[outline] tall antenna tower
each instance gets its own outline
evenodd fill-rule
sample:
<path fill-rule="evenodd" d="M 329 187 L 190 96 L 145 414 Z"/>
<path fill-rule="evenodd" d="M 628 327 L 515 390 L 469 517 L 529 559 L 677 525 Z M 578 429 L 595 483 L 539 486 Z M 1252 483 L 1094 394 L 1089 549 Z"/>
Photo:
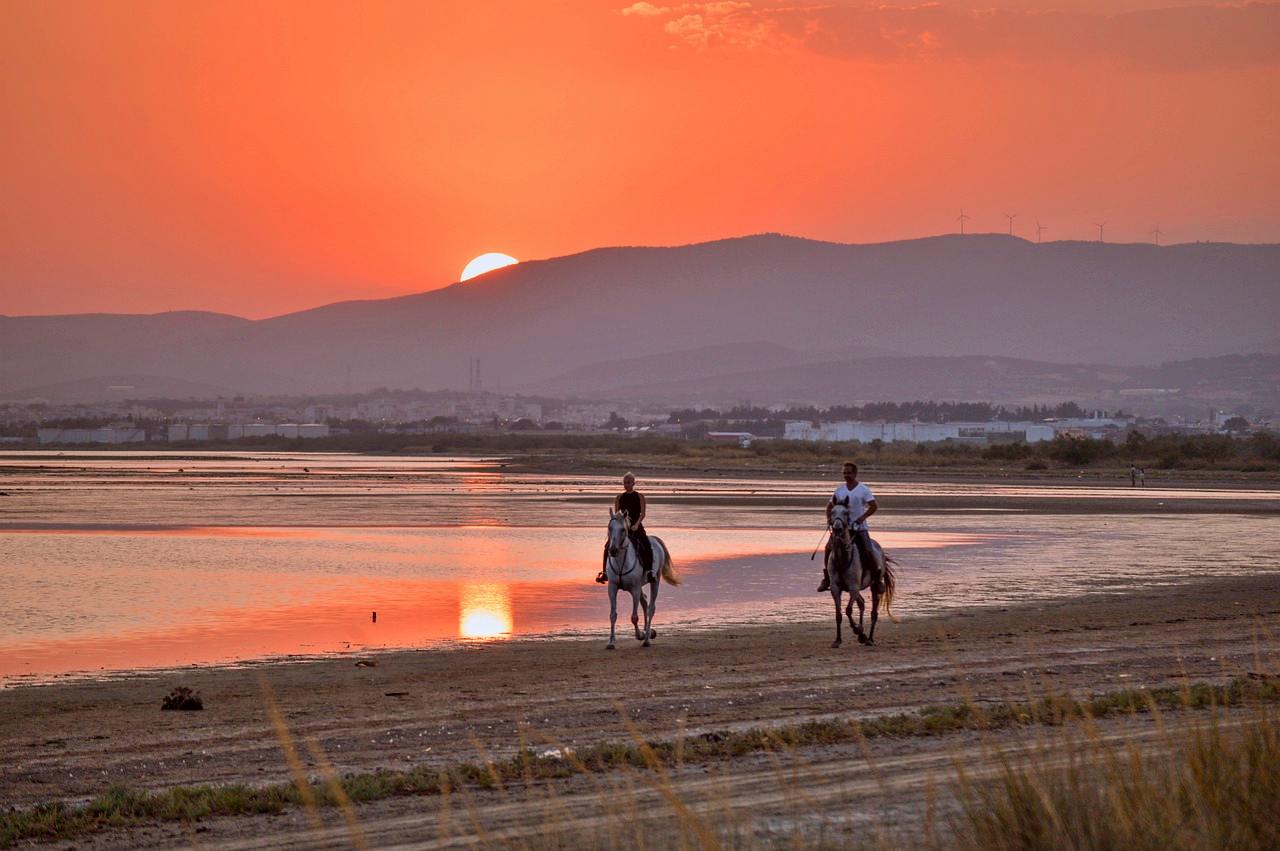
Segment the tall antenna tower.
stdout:
<path fill-rule="evenodd" d="M 1104 229 L 1107 222 L 1101 223 L 1095 223 L 1095 226 L 1099 229 L 1099 233 L 1098 242 L 1104 242 Z"/>
<path fill-rule="evenodd" d="M 1154 242 L 1156 246 L 1160 246 L 1160 239 L 1162 232 L 1158 224 L 1157 224 L 1156 228 L 1151 232 L 1154 238 Z"/>
<path fill-rule="evenodd" d="M 1008 232 L 1011 237 L 1013 234 L 1013 224 L 1015 217 L 1016 219 L 1017 214 L 1007 214 L 1006 212 L 1005 216 L 1009 222 L 1009 227 Z"/>
<path fill-rule="evenodd" d="M 958 219 L 960 226 L 960 234 L 963 235 L 965 234 L 965 223 L 970 217 L 966 215 L 962 207 Z"/>
<path fill-rule="evenodd" d="M 1042 226 L 1038 219 L 1036 223 L 1036 228 L 1037 244 L 1040 244 L 1042 239 L 1042 231 L 1047 230 L 1047 226 Z"/>

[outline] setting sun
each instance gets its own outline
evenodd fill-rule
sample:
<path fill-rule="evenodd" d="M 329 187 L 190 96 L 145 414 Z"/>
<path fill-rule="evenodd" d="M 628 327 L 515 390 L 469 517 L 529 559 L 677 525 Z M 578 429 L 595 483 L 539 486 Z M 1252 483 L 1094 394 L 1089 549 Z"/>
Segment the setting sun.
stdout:
<path fill-rule="evenodd" d="M 509 255 L 498 252 L 489 252 L 473 258 L 465 267 L 459 280 L 463 282 L 497 269 L 516 264 L 519 260 Z"/>
<path fill-rule="evenodd" d="M 471 639 L 488 639 L 510 634 L 514 627 L 510 595 L 507 588 L 500 584 L 465 584 L 461 593 L 459 624 L 460 637 Z"/>

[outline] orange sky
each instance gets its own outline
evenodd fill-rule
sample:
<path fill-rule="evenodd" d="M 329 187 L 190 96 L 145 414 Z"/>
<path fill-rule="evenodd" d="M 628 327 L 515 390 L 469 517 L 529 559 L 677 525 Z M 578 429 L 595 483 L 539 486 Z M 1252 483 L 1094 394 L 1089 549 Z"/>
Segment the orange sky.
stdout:
<path fill-rule="evenodd" d="M 339 300 L 423 291 L 452 283 L 471 256 L 494 249 L 528 260 L 612 244 L 675 244 L 769 230 L 843 241 L 874 241 L 949 232 L 962 205 L 972 230 L 1006 230 L 1005 212 L 1017 213 L 1015 232 L 1031 237 L 1038 217 L 1048 239 L 1094 238 L 1100 220 L 1110 242 L 1147 240 L 1158 222 L 1166 240 L 1280 241 L 1280 4 L 1214 6 L 1163 0 L 936 3 L 651 3 L 534 0 L 337 3 L 5 3 L 1 6 L 0 135 L 0 314 L 207 309 L 259 317 Z"/>

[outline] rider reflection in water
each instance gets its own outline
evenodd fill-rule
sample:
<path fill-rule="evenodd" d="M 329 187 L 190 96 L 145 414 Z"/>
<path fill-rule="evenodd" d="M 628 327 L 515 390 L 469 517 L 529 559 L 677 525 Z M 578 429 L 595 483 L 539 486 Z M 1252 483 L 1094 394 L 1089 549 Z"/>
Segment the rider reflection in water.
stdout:
<path fill-rule="evenodd" d="M 879 509 L 874 495 L 867 485 L 858 481 L 858 466 L 851 462 L 845 462 L 842 467 L 844 483 L 837 487 L 826 507 L 826 516 L 828 527 L 831 525 L 833 508 L 837 505 L 847 506 L 852 523 L 852 539 L 863 565 L 875 565 L 876 561 L 869 548 L 869 536 L 867 519 Z M 823 580 L 817 590 L 823 592 L 830 590 L 830 581 L 824 558 Z M 827 547 L 828 553 L 831 546 L 829 541 Z"/>
<path fill-rule="evenodd" d="M 623 511 L 627 514 L 629 535 L 632 543 L 637 549 L 637 555 L 645 572 L 645 582 L 653 581 L 653 552 L 651 544 L 642 524 L 646 511 L 646 499 L 640 492 L 635 490 L 635 475 L 629 471 L 622 479 L 624 492 L 614 497 L 613 512 Z M 597 583 L 607 584 L 605 569 L 608 559 L 608 542 L 606 541 L 604 553 L 604 566 L 596 579 Z"/>

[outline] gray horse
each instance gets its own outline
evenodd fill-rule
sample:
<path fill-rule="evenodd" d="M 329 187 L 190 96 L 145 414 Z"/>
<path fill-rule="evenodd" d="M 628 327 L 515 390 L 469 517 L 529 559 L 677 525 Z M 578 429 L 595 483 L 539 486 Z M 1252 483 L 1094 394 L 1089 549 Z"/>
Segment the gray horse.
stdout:
<path fill-rule="evenodd" d="M 865 645 L 873 644 L 881 597 L 883 594 L 886 613 L 889 612 L 895 589 L 894 561 L 885 554 L 878 543 L 871 541 L 869 545 L 877 564 L 866 566 L 862 564 L 857 548 L 852 542 L 848 509 L 837 505 L 832 515 L 831 542 L 826 554 L 826 562 L 830 579 L 830 591 L 835 603 L 836 640 L 830 645 L 834 648 L 842 645 L 842 623 L 841 600 L 843 593 L 849 593 L 852 597 L 843 611 L 859 641 Z M 869 587 L 872 593 L 871 629 L 869 633 L 864 632 L 865 603 L 860 591 Z M 855 601 L 859 610 L 859 619 L 855 625 L 852 616 L 852 607 Z"/>
<path fill-rule="evenodd" d="M 631 593 L 633 600 L 631 619 L 637 640 L 642 640 L 645 647 L 650 646 L 650 639 L 657 636 L 652 627 L 660 581 L 665 578 L 672 585 L 680 585 L 680 577 L 676 574 L 668 549 L 657 536 L 649 536 L 653 551 L 655 572 L 653 580 L 648 583 L 650 590 L 647 602 L 643 592 L 645 584 L 644 571 L 627 531 L 627 513 L 610 511 L 606 573 L 610 605 L 610 636 L 607 649 L 615 649 L 617 610 L 617 595 L 620 588 Z M 644 608 L 644 632 L 638 625 L 638 609 Z"/>

